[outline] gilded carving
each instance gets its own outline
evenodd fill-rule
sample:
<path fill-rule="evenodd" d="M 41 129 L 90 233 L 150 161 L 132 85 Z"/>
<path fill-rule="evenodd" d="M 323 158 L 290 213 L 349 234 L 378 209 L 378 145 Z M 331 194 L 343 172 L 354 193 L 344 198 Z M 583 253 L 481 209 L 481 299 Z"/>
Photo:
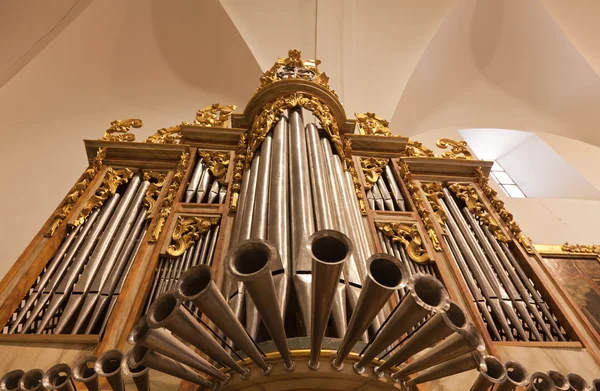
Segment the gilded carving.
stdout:
<path fill-rule="evenodd" d="M 108 198 L 116 193 L 117 190 L 120 185 L 128 182 L 133 177 L 133 173 L 129 168 L 115 170 L 115 169 L 109 167 L 106 172 L 103 182 L 93 195 L 85 204 L 77 219 L 73 223 L 74 226 L 78 226 L 84 223 L 94 209 L 101 207 Z"/>
<path fill-rule="evenodd" d="M 355 114 L 359 128 L 359 133 L 365 135 L 373 135 L 388 136 L 392 136 L 392 132 L 389 128 L 389 122 L 383 118 L 379 117 L 374 113 L 370 112 L 367 112 L 363 114 L 355 113 Z"/>
<path fill-rule="evenodd" d="M 246 163 L 247 139 L 247 133 L 241 134 L 236 147 L 232 183 L 231 189 L 230 206 L 230 211 L 236 211 L 237 209 L 239 199 L 239 195 L 241 188 L 241 183 L 243 175 L 243 170 Z"/>
<path fill-rule="evenodd" d="M 150 219 L 153 214 L 156 207 L 156 203 L 166 179 L 167 174 L 162 172 L 146 171 L 143 175 L 144 181 L 149 181 L 150 185 L 146 193 L 146 196 L 144 200 L 144 206 L 147 210 L 146 214 L 146 218 Z"/>
<path fill-rule="evenodd" d="M 214 103 L 211 105 L 203 108 L 197 111 L 196 117 L 192 125 L 207 127 L 227 127 L 231 115 L 237 106 L 233 105 L 222 105 L 218 103 Z M 183 124 L 188 125 L 184 121 Z"/>
<path fill-rule="evenodd" d="M 572 253 L 589 254 L 593 254 L 600 255 L 600 245 L 590 245 L 574 244 L 570 244 L 566 241 L 561 247 L 561 251 Z"/>
<path fill-rule="evenodd" d="M 203 159 L 204 164 L 208 167 L 213 175 L 217 178 L 219 183 L 225 184 L 227 170 L 229 165 L 230 159 L 230 155 L 228 152 L 214 151 L 200 151 L 200 155 Z"/>
<path fill-rule="evenodd" d="M 149 241 L 151 243 L 157 242 L 167 220 L 171 212 L 173 204 L 175 201 L 176 194 L 184 176 L 190 157 L 189 153 L 184 152 L 181 156 L 180 160 L 176 168 L 166 195 L 162 202 L 159 217 L 154 226 Z"/>
<path fill-rule="evenodd" d="M 344 141 L 344 152 L 341 156 L 345 164 L 346 170 L 351 173 L 354 188 L 357 199 L 359 203 L 359 207 L 362 215 L 367 215 L 367 211 L 365 201 L 364 201 L 361 183 L 359 179 L 352 160 L 352 144 L 350 139 L 346 138 Z"/>
<path fill-rule="evenodd" d="M 172 240 L 167 249 L 167 253 L 172 257 L 176 257 L 180 256 L 198 240 L 202 234 L 207 233 L 212 226 L 218 224 L 221 218 L 217 217 L 210 218 L 196 217 L 187 217 L 179 216 L 172 235 Z"/>
<path fill-rule="evenodd" d="M 110 127 L 104 132 L 104 137 L 100 140 L 121 142 L 126 141 L 131 142 L 135 141 L 135 134 L 131 133 L 128 133 L 132 126 L 134 128 L 139 128 L 143 126 L 143 121 L 140 119 L 127 119 L 125 120 L 113 120 Z"/>
<path fill-rule="evenodd" d="M 376 158 L 371 157 L 369 158 L 361 158 L 360 161 L 362 170 L 365 176 L 366 181 L 365 185 L 365 189 L 371 189 L 375 185 L 382 174 L 384 169 L 388 162 L 388 159 Z"/>
<path fill-rule="evenodd" d="M 436 144 L 439 148 L 444 149 L 450 148 L 450 150 L 446 152 L 442 153 L 442 158 L 453 159 L 472 160 L 472 156 L 467 147 L 467 143 L 462 140 L 458 141 L 445 138 L 441 138 L 443 139 L 438 140 Z"/>
<path fill-rule="evenodd" d="M 447 218 L 446 214 L 439 201 L 439 199 L 444 197 L 443 188 L 443 184 L 440 182 L 422 182 L 421 187 L 425 193 L 428 201 L 430 205 L 433 210 L 437 220 L 442 229 L 445 230 Z"/>
<path fill-rule="evenodd" d="M 157 132 L 150 136 L 144 141 L 145 143 L 166 144 L 179 144 L 182 137 L 181 126 L 177 125 L 172 127 L 159 129 Z"/>
<path fill-rule="evenodd" d="M 429 263 L 431 259 L 424 247 L 416 224 L 394 223 L 385 223 L 375 222 L 376 228 L 380 230 L 386 237 L 391 238 L 392 242 L 398 242 L 402 244 L 406 250 L 408 255 L 414 262 L 421 263 Z"/>
<path fill-rule="evenodd" d="M 433 223 L 431 219 L 430 213 L 427 209 L 419 191 L 419 188 L 412 178 L 412 175 L 407 164 L 401 159 L 399 161 L 400 174 L 408 189 L 412 200 L 432 242 L 434 249 L 439 252 L 441 251 L 441 247 L 439 239 L 435 231 Z"/>
<path fill-rule="evenodd" d="M 288 51 L 288 58 L 278 58 L 277 62 L 267 71 L 261 76 L 260 80 L 261 84 L 258 90 L 277 81 L 285 79 L 301 79 L 314 82 L 328 89 L 335 95 L 335 91 L 331 90 L 328 83 L 329 78 L 325 73 L 320 71 L 317 66 L 322 62 L 317 59 L 312 59 L 302 60 L 301 50 L 292 49 Z"/>
<path fill-rule="evenodd" d="M 106 156 L 106 148 L 100 148 L 97 153 L 94 161 L 82 175 L 77 183 L 72 188 L 56 210 L 55 210 L 53 219 L 48 229 L 45 234 L 46 237 L 51 237 L 66 218 L 75 204 L 88 187 L 90 183 L 100 170 L 103 164 L 103 160 Z"/>
<path fill-rule="evenodd" d="M 409 139 L 404 150 L 403 155 L 407 157 L 424 157 L 435 158 L 436 156 L 434 152 L 430 149 L 425 146 L 421 143 L 417 141 Z"/>
<path fill-rule="evenodd" d="M 518 225 L 513 219 L 513 215 L 506 210 L 504 206 L 504 202 L 497 198 L 497 192 L 489 186 L 487 177 L 485 176 L 480 166 L 476 170 L 476 177 L 478 180 L 479 185 L 484 194 L 505 223 L 510 231 L 517 239 L 517 240 L 523 247 L 528 254 L 533 254 L 533 248 L 528 238 L 523 233 Z"/>

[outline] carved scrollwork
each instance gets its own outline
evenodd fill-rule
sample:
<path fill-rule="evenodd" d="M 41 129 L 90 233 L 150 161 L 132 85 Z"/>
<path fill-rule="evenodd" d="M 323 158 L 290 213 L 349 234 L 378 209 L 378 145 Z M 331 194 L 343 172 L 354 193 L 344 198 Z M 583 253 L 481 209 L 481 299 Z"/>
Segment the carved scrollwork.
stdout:
<path fill-rule="evenodd" d="M 128 133 L 132 126 L 134 128 L 139 128 L 143 126 L 143 121 L 140 119 L 128 119 L 124 120 L 113 120 L 110 127 L 105 131 L 104 136 L 101 140 L 117 142 L 121 142 L 126 141 L 131 142 L 135 141 L 136 136 L 132 133 Z"/>
<path fill-rule="evenodd" d="M 115 170 L 115 169 L 109 167 L 106 172 L 103 182 L 93 195 L 85 204 L 77 219 L 73 222 L 73 226 L 78 226 L 84 223 L 94 209 L 101 207 L 108 198 L 116 193 L 117 190 L 120 185 L 128 182 L 133 177 L 133 173 L 129 168 Z"/>
<path fill-rule="evenodd" d="M 166 195 L 163 200 L 161 206 L 158 219 L 153 228 L 149 241 L 151 243 L 157 242 L 167 220 L 171 212 L 173 204 L 175 200 L 178 189 L 183 179 L 190 157 L 189 153 L 184 152 L 181 156 L 180 160 L 176 168 Z"/>
<path fill-rule="evenodd" d="M 209 218 L 199 217 L 187 217 L 179 216 L 173 232 L 171 244 L 167 247 L 167 253 L 174 258 L 180 256 L 198 240 L 202 234 L 207 233 L 212 226 L 218 224 L 220 220 L 220 217 Z"/>
<path fill-rule="evenodd" d="M 233 172 L 232 184 L 231 188 L 230 207 L 230 211 L 236 211 L 237 209 L 239 199 L 239 195 L 241 188 L 241 183 L 243 174 L 243 170 L 246 163 L 247 139 L 247 134 L 243 133 L 240 137 L 237 144 L 235 152 L 235 160 Z"/>
<path fill-rule="evenodd" d="M 218 103 L 214 103 L 211 105 L 203 108 L 197 111 L 196 117 L 192 125 L 207 127 L 227 127 L 231 115 L 236 108 L 236 105 L 222 105 Z M 187 122 L 181 122 L 185 125 L 189 125 Z"/>
<path fill-rule="evenodd" d="M 228 152 L 214 151 L 200 151 L 200 155 L 203 159 L 204 164 L 208 167 L 213 175 L 217 178 L 219 183 L 225 184 L 227 170 L 229 165 L 230 159 L 230 155 Z"/>
<path fill-rule="evenodd" d="M 403 153 L 403 156 L 410 157 L 424 157 L 435 158 L 436 156 L 434 152 L 419 142 L 414 140 L 408 140 L 407 144 Z"/>
<path fill-rule="evenodd" d="M 150 136 L 144 141 L 145 143 L 166 144 L 179 144 L 182 137 L 181 128 L 180 124 L 172 127 L 159 129 L 157 132 Z"/>
<path fill-rule="evenodd" d="M 441 138 L 443 139 L 438 140 L 436 144 L 439 148 L 444 149 L 450 148 L 450 151 L 442 153 L 442 158 L 453 159 L 472 160 L 472 155 L 469 151 L 467 147 L 467 143 L 462 140 L 458 141 L 445 138 Z"/>
<path fill-rule="evenodd" d="M 46 237 L 51 237 L 66 218 L 75 204 L 83 194 L 93 179 L 102 168 L 103 160 L 106 156 L 106 148 L 100 148 L 97 153 L 93 163 L 87 168 L 78 181 L 71 189 L 54 213 L 54 216 L 50 225 L 45 234 Z"/>
<path fill-rule="evenodd" d="M 389 128 L 389 122 L 382 118 L 371 112 L 367 112 L 363 114 L 355 113 L 355 114 L 359 128 L 359 133 L 365 135 L 393 136 L 391 131 Z"/>
<path fill-rule="evenodd" d="M 481 189 L 484 194 L 505 223 L 510 231 L 517 239 L 517 240 L 523 247 L 528 254 L 533 254 L 533 249 L 530 240 L 527 238 L 518 225 L 513 219 L 513 215 L 506 210 L 504 206 L 504 202 L 497 198 L 497 192 L 490 187 L 488 183 L 488 180 L 480 166 L 476 170 L 476 178 Z"/>
<path fill-rule="evenodd" d="M 439 239 L 435 231 L 433 223 L 431 219 L 430 213 L 427 209 L 419 191 L 419 188 L 412 178 L 412 175 L 407 164 L 401 159 L 399 161 L 400 174 L 406 185 L 409 191 L 411 198 L 432 242 L 434 249 L 439 252 L 441 251 L 441 247 Z"/>
<path fill-rule="evenodd" d="M 394 223 L 386 223 L 376 222 L 375 224 L 377 229 L 381 231 L 384 235 L 392 240 L 392 242 L 398 242 L 402 244 L 406 250 L 410 258 L 415 262 L 423 264 L 424 263 L 428 263 L 432 260 L 424 247 L 416 224 Z"/>
<path fill-rule="evenodd" d="M 600 245 L 590 245 L 574 244 L 570 244 L 566 241 L 561 247 L 561 251 L 572 253 L 589 254 L 593 254 L 600 255 Z"/>
<path fill-rule="evenodd" d="M 388 163 L 388 159 L 375 158 L 371 157 L 369 158 L 361 158 L 360 161 L 362 170 L 365 176 L 366 181 L 365 185 L 365 189 L 371 189 L 375 185 L 382 174 L 385 167 Z"/>
<path fill-rule="evenodd" d="M 437 220 L 442 229 L 445 230 L 447 218 L 446 214 L 439 201 L 439 199 L 444 197 L 443 188 L 443 184 L 440 182 L 422 182 L 421 187 L 425 193 L 430 205 L 433 210 Z"/>
<path fill-rule="evenodd" d="M 352 143 L 350 139 L 346 138 L 344 141 L 344 154 L 340 156 L 344 159 L 346 169 L 351 175 L 354 188 L 357 199 L 359 204 L 359 208 L 362 216 L 367 215 L 366 206 L 364 201 L 361 183 L 359 179 L 352 160 Z"/>
<path fill-rule="evenodd" d="M 159 196 L 161 190 L 164 185 L 167 176 L 166 173 L 160 172 L 150 171 L 146 171 L 143 175 L 144 181 L 149 181 L 150 185 L 146 193 L 146 196 L 144 200 L 144 207 L 147 209 L 146 216 L 147 219 L 151 218 L 156 208 L 156 203 Z"/>

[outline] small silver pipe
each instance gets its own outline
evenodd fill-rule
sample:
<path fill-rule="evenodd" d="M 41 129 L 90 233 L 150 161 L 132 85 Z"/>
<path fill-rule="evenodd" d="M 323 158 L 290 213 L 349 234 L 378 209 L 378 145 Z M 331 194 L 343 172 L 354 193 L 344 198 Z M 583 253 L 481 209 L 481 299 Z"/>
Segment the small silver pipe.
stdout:
<path fill-rule="evenodd" d="M 212 178 L 212 175 L 208 167 L 204 167 L 196 192 L 196 198 L 195 203 L 202 203 L 206 195 L 210 183 Z"/>
<path fill-rule="evenodd" d="M 406 211 L 406 207 L 404 199 L 402 193 L 396 180 L 393 174 L 391 167 L 387 164 L 384 171 L 385 175 L 387 181 L 390 186 L 392 194 L 397 206 L 400 211 Z"/>
<path fill-rule="evenodd" d="M 204 167 L 202 158 L 199 158 L 194 169 L 193 173 L 187 188 L 185 198 L 185 202 L 192 202 L 193 199 L 199 184 L 200 178 Z"/>
<path fill-rule="evenodd" d="M 124 383 L 121 371 L 121 361 L 123 357 L 123 353 L 119 350 L 113 349 L 105 352 L 100 356 L 98 358 L 95 364 L 94 368 L 97 374 L 102 377 L 105 377 L 113 391 L 125 391 Z"/>
<path fill-rule="evenodd" d="M 208 196 L 207 203 L 211 204 L 212 203 L 219 197 L 219 188 L 220 186 L 218 181 L 213 175 L 213 181 L 210 187 L 209 193 Z"/>
<path fill-rule="evenodd" d="M 382 176 L 380 176 L 377 181 L 376 186 L 378 187 L 379 191 L 382 196 L 385 207 L 385 210 L 394 211 L 395 211 L 394 204 L 390 193 L 384 180 Z"/>

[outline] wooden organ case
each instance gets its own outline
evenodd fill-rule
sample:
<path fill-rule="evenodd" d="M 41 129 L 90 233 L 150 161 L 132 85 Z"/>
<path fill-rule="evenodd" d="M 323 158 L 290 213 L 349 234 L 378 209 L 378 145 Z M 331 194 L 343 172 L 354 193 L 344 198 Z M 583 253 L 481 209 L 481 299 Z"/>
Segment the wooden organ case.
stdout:
<path fill-rule="evenodd" d="M 84 141 L 90 165 L 4 278 L 0 293 L 0 348 L 2 352 L 0 389 L 57 389 L 212 389 L 250 390 L 321 389 L 417 389 L 472 390 L 549 389 L 566 380 L 574 387 L 600 387 L 600 350 L 597 326 L 586 318 L 589 314 L 563 291 L 562 284 L 498 198 L 487 179 L 492 163 L 473 159 L 464 141 L 438 140 L 438 153 L 416 141 L 392 134 L 385 120 L 370 112 L 349 119 L 316 60 L 303 60 L 299 51 L 292 50 L 260 78 L 261 85 L 240 114 L 234 113 L 235 107 L 214 104 L 198 111 L 195 121 L 160 130 L 140 143 L 130 129 L 142 126 L 141 119 L 114 120 L 102 139 Z"/>

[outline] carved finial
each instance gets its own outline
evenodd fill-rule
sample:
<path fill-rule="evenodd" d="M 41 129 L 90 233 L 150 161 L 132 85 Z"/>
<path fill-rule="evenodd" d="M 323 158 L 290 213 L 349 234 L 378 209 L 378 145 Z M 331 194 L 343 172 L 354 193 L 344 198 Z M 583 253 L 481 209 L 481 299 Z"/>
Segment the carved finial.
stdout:
<path fill-rule="evenodd" d="M 125 120 L 115 120 L 111 122 L 111 126 L 105 131 L 104 136 L 101 140 L 110 141 L 115 141 L 119 142 L 126 141 L 131 142 L 135 141 L 135 135 L 131 133 L 128 133 L 131 127 L 138 128 L 143 127 L 143 121 L 140 119 L 127 119 Z"/>

